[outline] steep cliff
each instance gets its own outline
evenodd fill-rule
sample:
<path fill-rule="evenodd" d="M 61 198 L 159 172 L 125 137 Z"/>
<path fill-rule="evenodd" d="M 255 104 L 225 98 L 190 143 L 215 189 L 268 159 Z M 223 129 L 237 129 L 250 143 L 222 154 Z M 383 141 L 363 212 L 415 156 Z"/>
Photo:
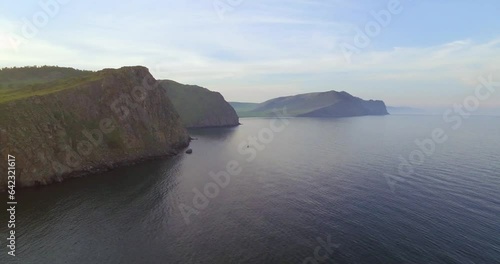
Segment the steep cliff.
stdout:
<path fill-rule="evenodd" d="M 263 117 L 272 116 L 275 109 L 282 109 L 286 107 L 289 116 L 298 117 L 345 117 L 371 115 L 388 115 L 385 103 L 379 100 L 366 100 L 353 96 L 346 92 L 327 91 L 329 92 L 311 93 L 275 98 L 259 104 L 249 103 L 232 103 L 237 110 L 240 117 L 253 117 L 251 116 Z"/>
<path fill-rule="evenodd" d="M 16 156 L 16 164 L 17 184 L 23 186 L 44 185 L 67 178 L 109 169 L 124 164 L 128 164 L 155 157 L 173 155 L 180 149 L 188 145 L 189 137 L 173 105 L 146 68 L 142 67 L 125 67 L 120 69 L 107 69 L 80 77 L 60 79 L 10 91 L 3 91 L 0 100 L 0 153 L 5 162 L 0 162 L 1 171 L 6 171 L 6 160 L 8 154 Z M 5 189 L 7 177 L 0 177 L 0 189 Z"/>
<path fill-rule="evenodd" d="M 185 85 L 169 80 L 159 81 L 161 87 L 165 89 L 168 96 L 171 100 L 179 114 L 185 126 L 189 128 L 210 127 L 233 126 L 239 125 L 239 118 L 232 106 L 228 103 L 220 93 L 211 91 L 202 87 L 191 85 Z"/>

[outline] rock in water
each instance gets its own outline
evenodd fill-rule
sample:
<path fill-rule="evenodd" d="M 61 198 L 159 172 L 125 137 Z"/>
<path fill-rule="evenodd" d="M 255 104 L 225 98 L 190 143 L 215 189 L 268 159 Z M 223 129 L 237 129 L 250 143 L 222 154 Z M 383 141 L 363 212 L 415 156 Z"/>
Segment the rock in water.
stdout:
<path fill-rule="evenodd" d="M 186 152 L 188 154 L 192 154 L 193 152 L 193 150 L 191 149 L 187 149 Z"/>

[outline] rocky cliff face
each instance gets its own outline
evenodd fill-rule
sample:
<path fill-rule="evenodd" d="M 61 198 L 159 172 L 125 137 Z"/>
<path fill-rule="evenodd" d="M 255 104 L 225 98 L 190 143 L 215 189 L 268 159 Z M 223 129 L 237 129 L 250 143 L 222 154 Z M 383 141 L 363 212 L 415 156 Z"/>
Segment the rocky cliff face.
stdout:
<path fill-rule="evenodd" d="M 179 114 L 185 126 L 189 128 L 212 127 L 234 126 L 239 125 L 239 118 L 232 106 L 228 103 L 220 93 L 211 91 L 205 88 L 192 85 L 185 85 L 169 80 L 158 81 L 163 89 L 164 88 L 168 96 L 171 100 Z"/>
<path fill-rule="evenodd" d="M 109 169 L 117 166 L 155 157 L 173 155 L 180 149 L 188 145 L 189 137 L 173 105 L 146 68 L 142 67 L 127 67 L 116 70 L 108 69 L 94 73 L 82 82 L 67 81 L 46 85 L 50 92 L 36 91 L 36 95 L 0 103 L 0 151 L 3 162 L 0 162 L 0 170 L 6 172 L 6 158 L 8 154 L 16 156 L 17 185 L 26 186 L 42 185 L 60 181 L 67 178 Z M 7 177 L 0 177 L 0 189 L 5 189 Z M 54 91 L 54 87 L 63 87 Z"/>

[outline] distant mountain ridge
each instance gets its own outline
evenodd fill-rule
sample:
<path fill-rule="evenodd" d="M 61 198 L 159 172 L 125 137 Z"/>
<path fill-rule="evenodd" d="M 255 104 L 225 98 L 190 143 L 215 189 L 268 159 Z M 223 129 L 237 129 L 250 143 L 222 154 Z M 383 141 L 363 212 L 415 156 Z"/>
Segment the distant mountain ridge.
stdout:
<path fill-rule="evenodd" d="M 272 99 L 262 103 L 247 103 L 235 102 L 231 103 L 240 117 L 264 117 L 273 116 L 274 110 L 286 107 L 288 115 L 294 117 L 344 117 L 374 115 L 389 115 L 388 111 L 384 102 L 380 100 L 366 100 L 353 96 L 345 91 L 339 92 L 333 91 L 301 94 L 292 96 L 288 96 Z"/>

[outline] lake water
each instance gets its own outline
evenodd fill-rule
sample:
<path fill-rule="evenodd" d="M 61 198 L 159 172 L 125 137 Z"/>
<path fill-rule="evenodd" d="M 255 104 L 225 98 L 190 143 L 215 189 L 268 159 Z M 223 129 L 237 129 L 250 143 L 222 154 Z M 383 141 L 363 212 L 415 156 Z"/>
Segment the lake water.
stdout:
<path fill-rule="evenodd" d="M 194 130 L 190 134 L 199 139 L 192 142 L 193 155 L 183 154 L 170 159 L 153 161 L 37 189 L 20 190 L 18 194 L 17 258 L 6 255 L 5 243 L 1 244 L 0 263 L 262 263 L 417 263 L 500 263 L 500 117 L 471 117 L 455 130 L 438 116 L 386 116 L 331 119 L 241 119 L 242 126 L 234 128 Z M 414 141 L 432 138 L 435 129 L 440 142 L 426 140 L 425 152 L 420 150 Z M 1 238 L 6 242 L 6 211 L 2 210 Z M 211 172 L 219 175 L 220 187 L 211 176 Z M 208 193 L 195 195 L 193 189 Z M 249 141 L 249 137 L 256 137 L 256 142 Z"/>

